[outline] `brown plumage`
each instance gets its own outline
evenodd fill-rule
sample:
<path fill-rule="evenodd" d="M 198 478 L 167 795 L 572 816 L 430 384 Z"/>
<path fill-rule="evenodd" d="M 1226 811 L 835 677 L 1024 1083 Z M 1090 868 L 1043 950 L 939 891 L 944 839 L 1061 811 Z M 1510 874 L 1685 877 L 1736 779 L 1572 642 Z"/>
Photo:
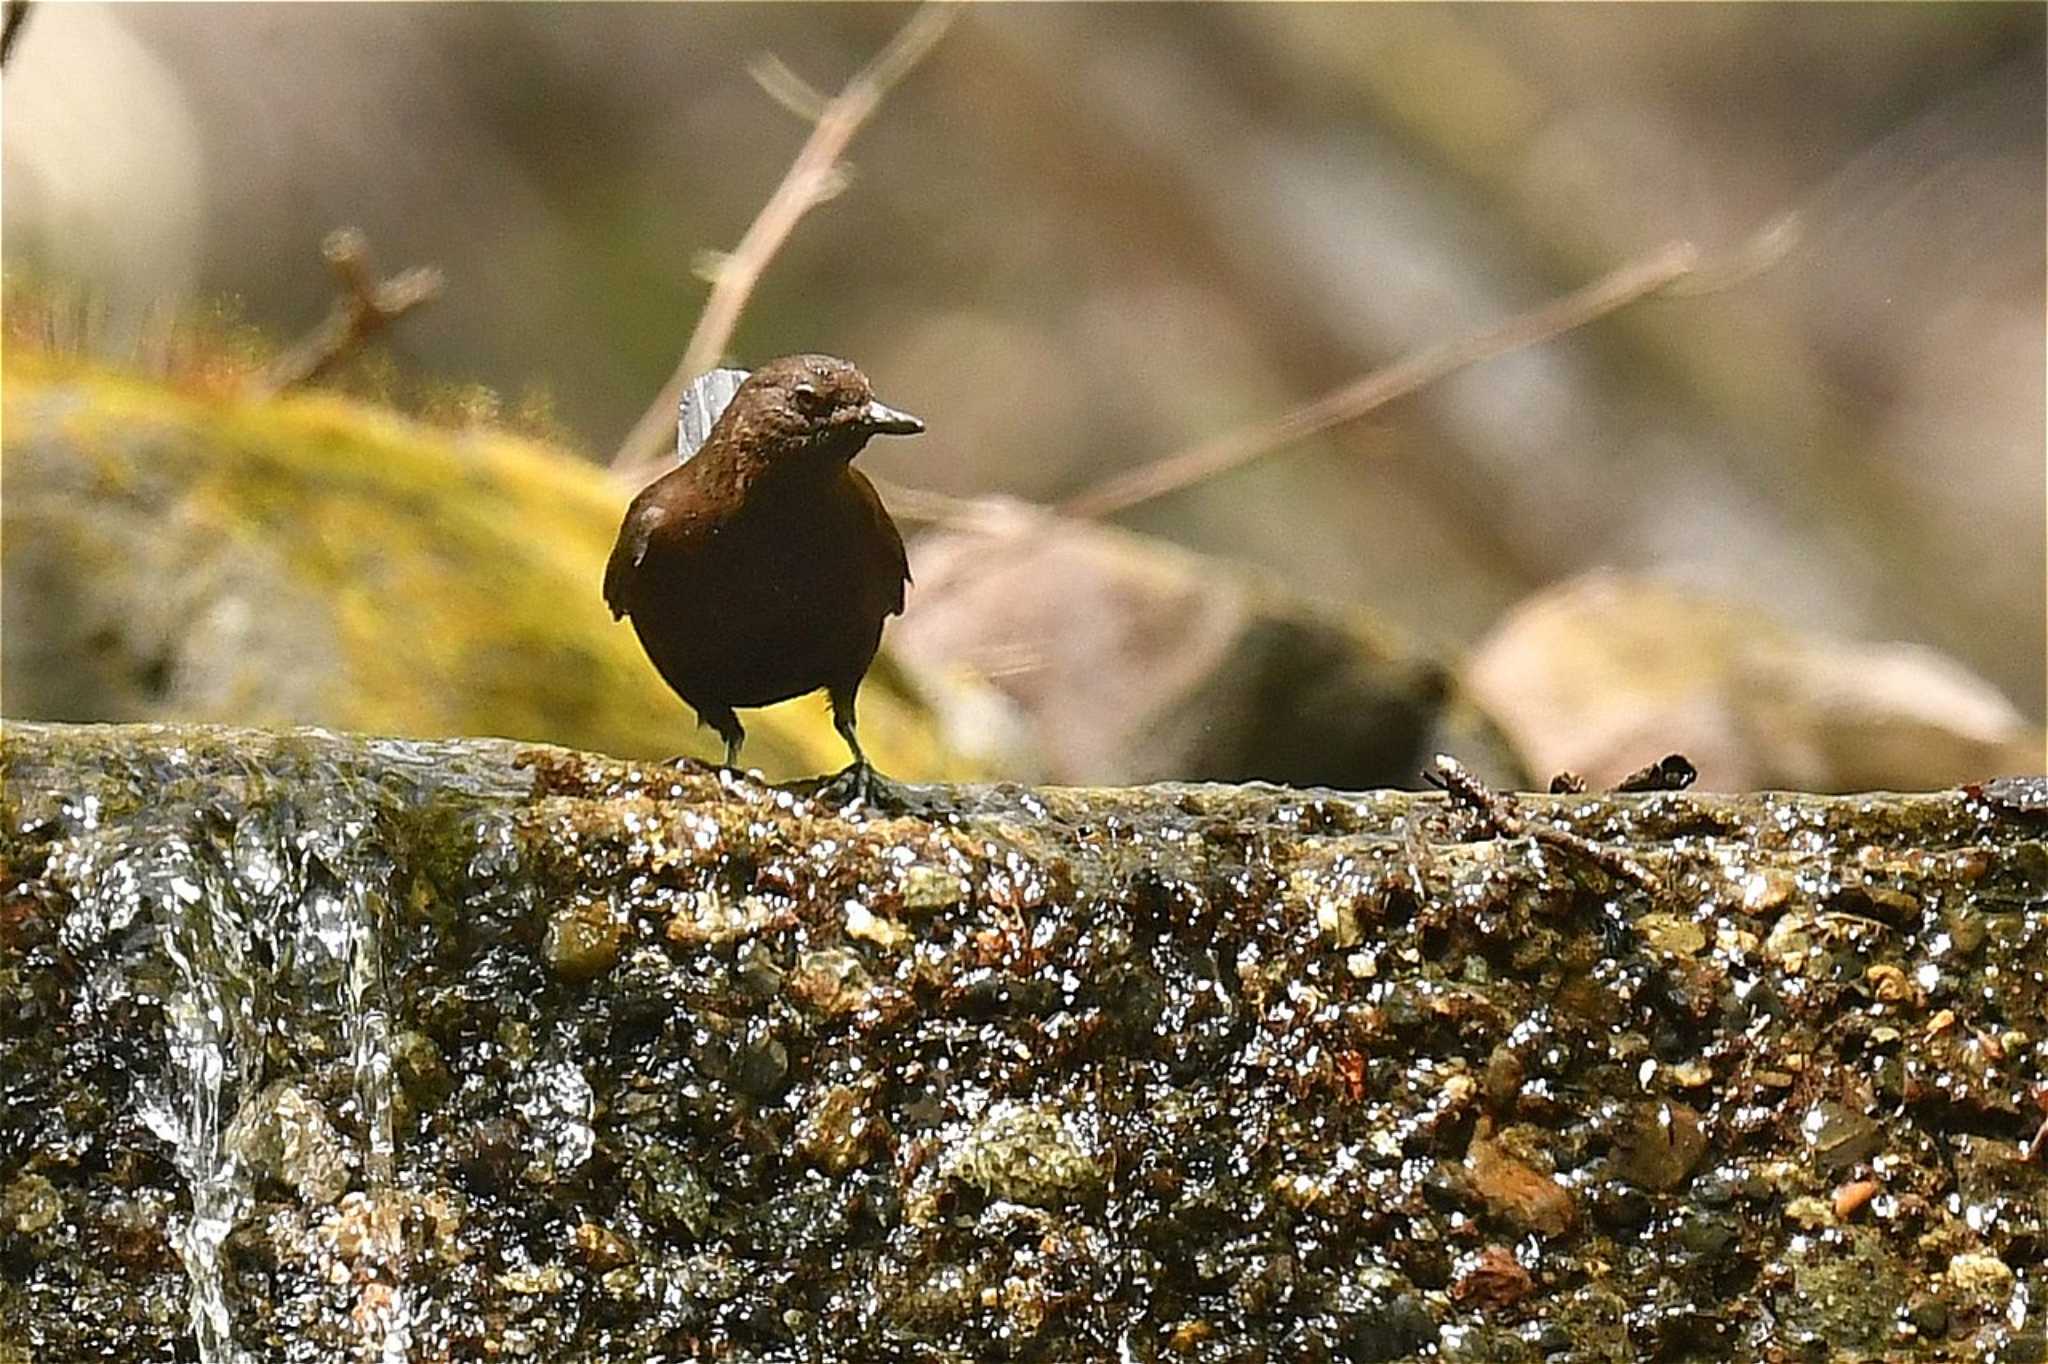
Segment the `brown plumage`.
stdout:
<path fill-rule="evenodd" d="M 629 616 L 647 654 L 665 680 L 725 742 L 727 765 L 736 765 L 745 733 L 734 708 L 766 705 L 823 688 L 829 692 L 835 725 L 852 750 L 857 777 L 865 784 L 868 768 L 855 734 L 855 694 L 877 650 L 885 618 L 902 610 L 909 575 L 903 542 L 870 482 L 849 464 L 874 434 L 916 434 L 923 423 L 874 401 L 868 379 L 851 364 L 828 356 L 802 354 L 768 362 L 747 377 L 695 456 L 650 484 L 630 505 L 606 570 L 603 593 L 615 616 Z"/>

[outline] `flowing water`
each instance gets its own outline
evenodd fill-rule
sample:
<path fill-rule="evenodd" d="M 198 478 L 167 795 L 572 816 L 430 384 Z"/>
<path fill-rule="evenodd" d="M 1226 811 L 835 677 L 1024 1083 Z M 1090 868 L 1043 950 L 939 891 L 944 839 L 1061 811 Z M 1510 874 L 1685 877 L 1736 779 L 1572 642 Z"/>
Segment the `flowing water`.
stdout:
<path fill-rule="evenodd" d="M 395 1221 L 374 1213 L 396 1178 L 392 1013 L 386 969 L 392 872 L 387 845 L 374 836 L 379 817 L 430 787 L 466 779 L 429 745 L 377 744 L 400 779 L 375 786 L 308 754 L 284 753 L 277 765 L 222 772 L 220 755 L 172 747 L 151 764 L 108 773 L 127 780 L 59 800 L 52 817 L 64 832 L 49 872 L 72 899 L 59 933 L 64 951 L 91 969 L 73 1018 L 86 1029 L 151 1014 L 161 1018 L 162 1048 L 139 1047 L 132 1059 L 134 1115 L 162 1145 L 189 1195 L 190 1210 L 169 1231 L 188 1280 L 186 1309 L 201 1364 L 245 1364 L 222 1249 L 254 1205 L 259 1175 L 296 1181 L 330 1203 L 346 1187 L 361 1193 L 354 1214 L 387 1230 Z M 394 1364 L 410 1357 L 412 1336 L 396 1236 L 363 1237 L 350 1271 L 358 1289 L 353 1314 L 363 1358 Z M 307 1092 L 328 1100 L 325 1109 L 307 1107 Z M 340 1134 L 339 1146 L 321 1144 L 330 1128 Z"/>

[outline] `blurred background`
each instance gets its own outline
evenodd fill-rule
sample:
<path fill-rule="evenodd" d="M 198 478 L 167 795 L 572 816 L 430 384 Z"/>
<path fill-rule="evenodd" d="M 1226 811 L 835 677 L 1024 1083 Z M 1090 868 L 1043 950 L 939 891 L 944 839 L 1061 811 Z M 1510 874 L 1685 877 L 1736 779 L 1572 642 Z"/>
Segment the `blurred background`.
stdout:
<path fill-rule="evenodd" d="M 1713 785 L 1926 785 L 2040 765 L 2044 678 L 2044 12 L 2039 5 L 1372 6 L 976 6 L 964 12 L 852 143 L 847 188 L 807 216 L 758 283 L 729 352 L 741 364 L 800 349 L 850 356 L 930 433 L 862 456 L 885 484 L 977 500 L 971 508 L 901 498 L 919 586 L 876 684 L 930 726 L 897 766 L 1074 781 L 1256 776 L 1351 785 L 1407 780 L 1432 747 L 1474 752 L 1504 779 L 1572 767 L 1599 781 L 1683 748 Z M 543 710 L 359 710 L 285 674 L 353 667 L 346 647 L 288 640 L 253 679 L 219 676 L 259 647 L 268 568 L 210 569 L 193 602 L 120 586 L 96 605 L 71 598 L 107 560 L 151 562 L 168 503 L 136 503 L 132 544 L 59 526 L 107 516 L 58 421 L 57 372 L 15 363 L 26 348 L 147 372 L 152 328 L 177 311 L 222 312 L 279 343 L 308 329 L 334 296 L 317 245 L 337 225 L 361 227 L 384 270 L 434 263 L 446 289 L 382 340 L 383 374 L 486 388 L 482 420 L 515 414 L 594 478 L 675 365 L 707 291 L 702 272 L 737 241 L 811 130 L 757 81 L 765 56 L 829 95 L 907 21 L 900 5 L 39 5 L 4 71 L 4 256 L 10 282 L 6 714 L 456 726 L 659 753 L 693 740 L 679 704 L 617 733 L 590 719 L 603 694 Z M 1721 289 L 1651 299 L 1208 480 L 1083 524 L 1034 511 L 1190 444 L 1282 413 L 1419 348 L 1486 328 L 1682 238 L 1737 260 L 1765 227 L 1790 222 L 1768 269 Z M 567 672 L 652 671 L 608 644 L 542 650 Z M 395 497 L 380 517 L 427 541 L 452 513 Z M 474 665 L 421 657 L 419 687 L 476 691 Z M 374 599 L 334 630 L 399 630 L 397 597 Z M 289 558 L 238 519 L 229 540 Z"/>

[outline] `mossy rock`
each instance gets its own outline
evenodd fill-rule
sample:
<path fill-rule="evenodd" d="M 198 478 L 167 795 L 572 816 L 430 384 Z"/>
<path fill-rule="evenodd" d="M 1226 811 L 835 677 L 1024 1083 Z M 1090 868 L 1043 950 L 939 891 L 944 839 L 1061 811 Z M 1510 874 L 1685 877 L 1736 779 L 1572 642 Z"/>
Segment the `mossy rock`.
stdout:
<path fill-rule="evenodd" d="M 630 757 L 715 756 L 718 744 L 659 679 L 627 625 L 611 620 L 598 586 L 627 493 L 598 468 L 558 450 L 496 431 L 451 432 L 331 394 L 312 392 L 268 400 L 195 391 L 19 350 L 7 355 L 4 383 L 4 666 L 0 710 L 12 718 L 307 724 L 417 736 L 494 735 L 556 742 Z M 911 777 L 963 776 L 885 656 L 862 691 L 863 740 L 882 770 Z M 819 696 L 751 714 L 747 762 L 776 777 L 837 769 L 847 758 Z"/>

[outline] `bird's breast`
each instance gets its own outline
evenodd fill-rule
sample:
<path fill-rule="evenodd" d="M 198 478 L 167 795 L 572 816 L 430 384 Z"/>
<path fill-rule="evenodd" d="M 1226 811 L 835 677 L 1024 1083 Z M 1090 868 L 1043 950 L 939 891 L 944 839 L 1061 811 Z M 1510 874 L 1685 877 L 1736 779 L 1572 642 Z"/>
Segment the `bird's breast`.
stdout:
<path fill-rule="evenodd" d="M 764 704 L 863 674 L 876 648 L 884 618 L 900 607 L 903 580 L 900 541 L 858 498 L 783 499 L 747 508 L 689 536 L 653 544 L 640 570 L 632 620 L 657 667 L 686 695 L 736 705 Z"/>

